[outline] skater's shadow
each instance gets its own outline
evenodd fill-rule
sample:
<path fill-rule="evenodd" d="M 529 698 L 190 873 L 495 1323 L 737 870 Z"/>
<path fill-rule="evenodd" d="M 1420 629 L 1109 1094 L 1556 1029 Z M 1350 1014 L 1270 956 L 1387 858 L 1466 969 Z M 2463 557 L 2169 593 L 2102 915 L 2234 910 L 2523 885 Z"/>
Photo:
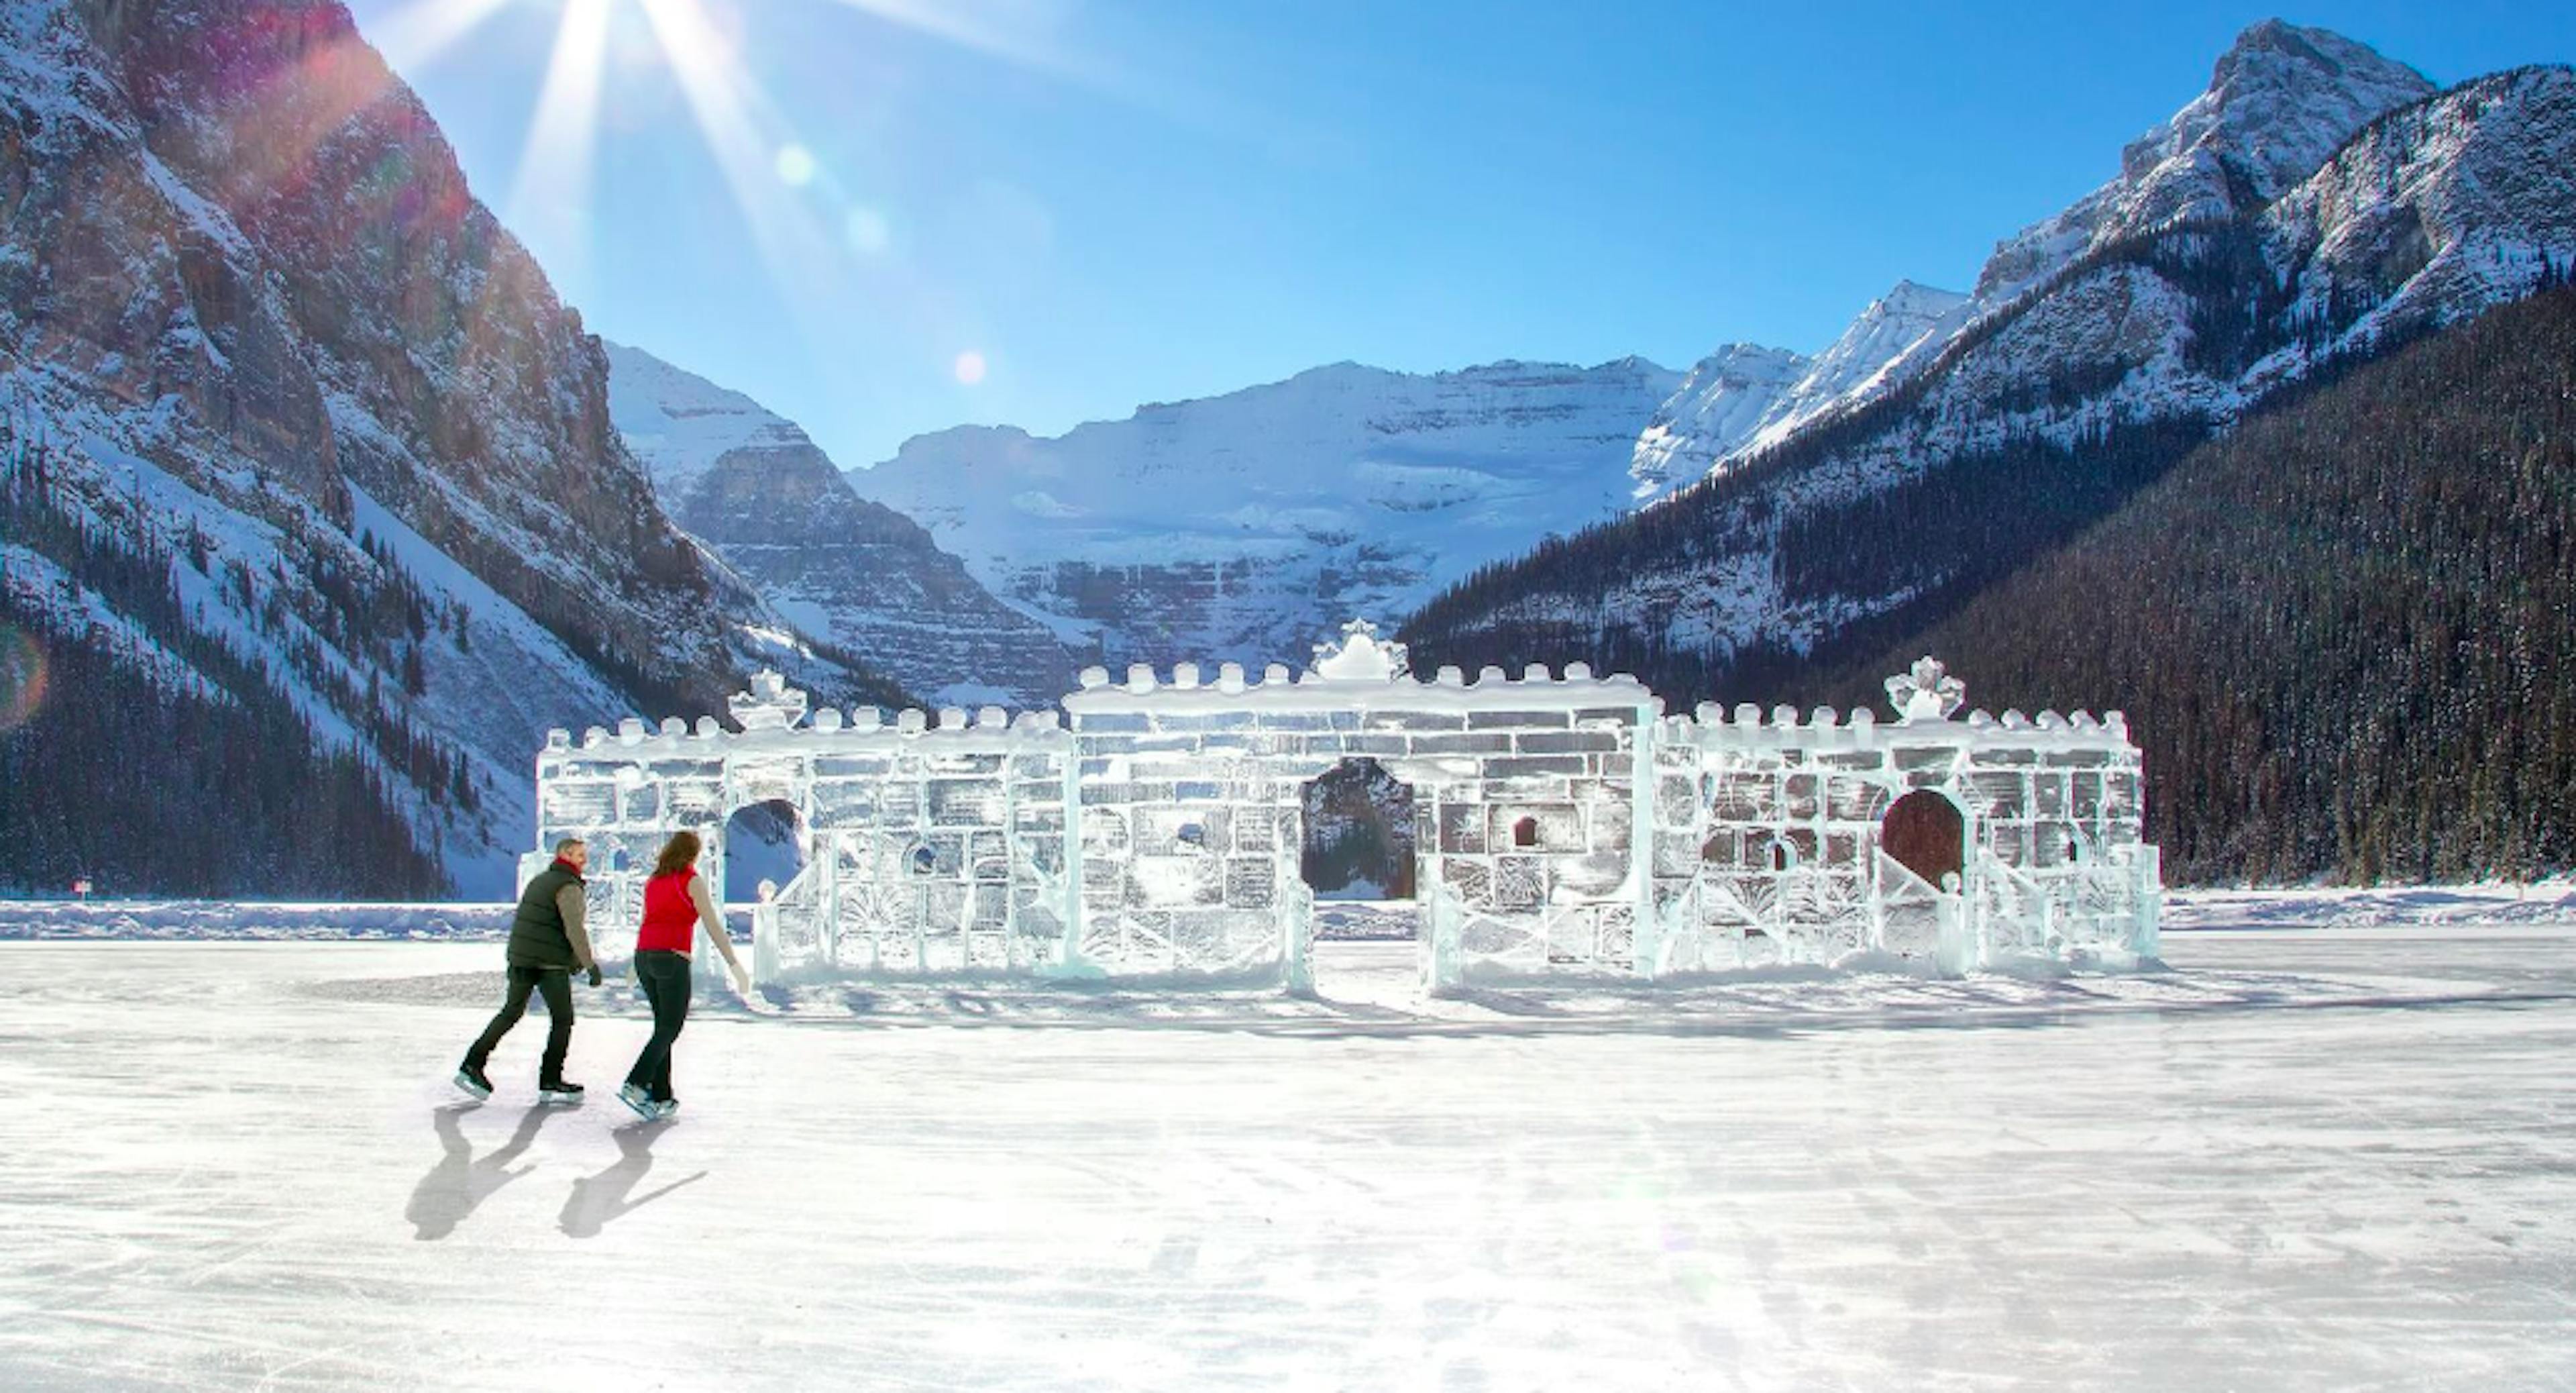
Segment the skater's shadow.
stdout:
<path fill-rule="evenodd" d="M 709 1174 L 703 1170 L 634 1198 L 630 1198 L 654 1163 L 651 1148 L 656 1138 L 666 1130 L 660 1122 L 647 1122 L 615 1129 L 611 1134 L 621 1153 L 619 1161 L 597 1174 L 576 1180 L 559 1218 L 559 1229 L 568 1236 L 581 1239 L 596 1236 L 606 1224 Z"/>
<path fill-rule="evenodd" d="M 446 1238 L 472 1211 L 501 1187 L 533 1169 L 533 1165 L 512 1169 L 512 1163 L 530 1147 L 554 1108 L 529 1108 L 506 1142 L 478 1158 L 461 1130 L 461 1119 L 480 1105 L 468 1103 L 435 1108 L 433 1118 L 443 1156 L 417 1185 L 404 1216 L 416 1226 L 415 1239 L 432 1241 Z"/>

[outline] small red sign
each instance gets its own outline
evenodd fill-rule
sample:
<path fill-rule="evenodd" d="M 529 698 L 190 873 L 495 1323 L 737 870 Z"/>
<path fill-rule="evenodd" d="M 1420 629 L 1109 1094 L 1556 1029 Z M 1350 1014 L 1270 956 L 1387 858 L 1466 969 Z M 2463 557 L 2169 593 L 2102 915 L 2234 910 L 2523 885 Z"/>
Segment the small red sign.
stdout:
<path fill-rule="evenodd" d="M 86 896 L 92 889 L 92 884 L 90 880 L 84 878 L 75 881 L 71 888 L 75 894 Z"/>

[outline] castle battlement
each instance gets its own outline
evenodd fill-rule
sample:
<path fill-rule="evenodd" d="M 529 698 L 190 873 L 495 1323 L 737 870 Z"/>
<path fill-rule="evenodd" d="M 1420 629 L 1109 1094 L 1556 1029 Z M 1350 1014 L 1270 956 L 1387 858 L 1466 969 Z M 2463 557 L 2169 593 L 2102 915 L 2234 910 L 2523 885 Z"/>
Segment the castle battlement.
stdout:
<path fill-rule="evenodd" d="M 698 829 L 720 867 L 728 821 L 746 806 L 776 805 L 806 853 L 803 869 L 755 914 L 764 975 L 977 974 L 1308 983 L 1314 899 L 1300 872 L 1306 793 L 1321 779 L 1372 765 L 1406 790 L 1428 984 L 1602 973 L 1644 978 L 1891 953 L 1962 971 L 2017 955 L 2150 956 L 2160 907 L 2155 849 L 2143 843 L 2140 760 L 2120 714 L 1958 715 L 1964 688 L 1930 658 L 1888 681 L 1893 721 L 1864 710 L 1702 706 L 1678 717 L 1631 675 L 1594 676 L 1586 665 L 1412 675 L 1404 648 L 1356 622 L 1298 673 L 1272 663 L 1254 680 L 1238 664 L 1085 672 L 1057 712 L 818 710 L 772 673 L 729 701 L 731 718 L 552 732 L 537 762 L 541 846 L 572 834 L 591 840 L 602 943 L 611 950 L 639 904 L 641 870 L 671 831 Z"/>

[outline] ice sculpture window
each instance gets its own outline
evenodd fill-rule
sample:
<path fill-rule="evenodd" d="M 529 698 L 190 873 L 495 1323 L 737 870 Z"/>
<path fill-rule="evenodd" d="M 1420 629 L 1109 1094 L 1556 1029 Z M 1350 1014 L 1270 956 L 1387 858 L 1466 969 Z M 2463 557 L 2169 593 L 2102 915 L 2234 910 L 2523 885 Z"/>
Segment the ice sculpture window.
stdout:
<path fill-rule="evenodd" d="M 1945 886 L 1945 878 L 1962 872 L 1965 855 L 1964 817 L 1957 805 L 1940 793 L 1919 788 L 1894 801 L 1881 824 L 1881 846 L 1886 854 L 1932 886 Z"/>
<path fill-rule="evenodd" d="M 630 868 L 630 853 L 622 847 L 613 851 L 610 857 L 610 870 L 614 873 L 626 873 Z"/>
<path fill-rule="evenodd" d="M 783 886 L 793 882 L 805 865 L 807 854 L 803 817 L 796 805 L 782 798 L 748 804 L 734 811 L 723 824 L 724 880 L 722 891 L 725 904 L 750 904 L 759 902 L 757 886 L 766 879 Z"/>
<path fill-rule="evenodd" d="M 1793 867 L 1795 859 L 1790 846 L 1784 842 L 1774 842 L 1771 848 L 1771 862 L 1773 871 L 1785 872 Z"/>
<path fill-rule="evenodd" d="M 1182 824 L 1177 830 L 1176 839 L 1181 844 L 1195 848 L 1204 849 L 1206 842 L 1206 832 L 1203 824 L 1195 822 Z"/>
<path fill-rule="evenodd" d="M 912 875 L 925 877 L 934 873 L 938 864 L 938 856 L 935 849 L 927 845 L 916 845 L 909 854 L 908 862 Z"/>
<path fill-rule="evenodd" d="M 1538 823 L 1535 817 L 1522 817 L 1513 824 L 1513 843 L 1516 848 L 1532 848 L 1538 844 Z"/>
<path fill-rule="evenodd" d="M 1307 783 L 1299 795 L 1305 835 L 1300 849 L 1300 875 L 1321 899 L 1379 901 L 1412 899 L 1416 891 L 1416 819 L 1414 790 L 1372 757 L 1349 757 Z"/>

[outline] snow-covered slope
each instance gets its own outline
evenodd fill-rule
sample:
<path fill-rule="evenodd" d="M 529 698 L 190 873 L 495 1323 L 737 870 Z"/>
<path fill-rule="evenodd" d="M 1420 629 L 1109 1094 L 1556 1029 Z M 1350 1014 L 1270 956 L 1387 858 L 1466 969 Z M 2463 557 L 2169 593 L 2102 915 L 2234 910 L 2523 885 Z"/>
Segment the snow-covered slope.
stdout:
<path fill-rule="evenodd" d="M 920 527 L 893 509 L 862 499 L 801 428 L 750 400 L 637 349 L 610 343 L 610 407 L 617 427 L 654 476 L 666 508 L 803 632 L 849 651 L 923 698 L 945 704 L 1051 705 L 1075 683 L 1072 657 L 1044 625 L 998 602 Z"/>
<path fill-rule="evenodd" d="M 2332 358 L 2371 354 L 2401 334 L 2443 325 L 2529 292 L 2576 256 L 2576 75 L 2554 66 L 2503 72 L 2433 95 L 2418 75 L 2336 35 L 2269 22 L 2250 28 L 2217 66 L 2210 89 L 2125 154 L 2121 175 L 2063 214 L 2002 242 L 1966 306 L 1921 297 L 1923 334 L 1889 334 L 1881 367 L 1857 375 L 1881 350 L 1851 354 L 1853 385 L 1781 436 L 1755 432 L 1732 451 L 1711 450 L 1721 482 L 1671 499 L 1693 515 L 1611 527 L 1558 554 L 1532 558 L 1434 603 L 1406 633 L 1449 657 L 1690 652 L 1717 671 L 1748 647 L 1799 655 L 1873 617 L 1922 600 L 1995 559 L 1984 553 L 1940 554 L 1938 539 L 1980 535 L 1981 521 L 1938 512 L 1969 486 L 1937 482 L 1955 466 L 1983 462 L 1991 476 L 2004 451 L 2044 445 L 2080 462 L 2114 433 L 2163 431 L 2169 455 Z M 1901 485 L 1913 489 L 1914 522 L 1876 553 L 1820 562 L 1815 547 L 1845 522 L 1867 521 Z M 1979 477 L 1976 509 L 2015 506 Z M 2152 474 L 2153 464 L 2132 451 L 2120 467 Z"/>
<path fill-rule="evenodd" d="M 805 431 L 746 396 L 668 363 L 646 351 L 602 339 L 610 369 L 608 401 L 611 420 L 631 452 L 645 468 L 665 506 L 674 505 L 725 456 L 740 450 L 765 454 L 813 449 Z"/>
<path fill-rule="evenodd" d="M 1638 427 L 1679 384 L 1678 374 L 1632 357 L 1590 368 L 1511 361 L 1424 377 L 1343 363 L 1212 399 L 1146 406 L 1124 421 L 1088 424 L 1053 439 L 1006 428 L 965 427 L 909 440 L 894 459 L 849 477 L 859 492 L 920 522 L 997 596 L 1046 620 L 1092 661 L 1168 663 L 1179 660 L 1292 661 L 1350 617 L 1398 618 L 1447 581 L 1623 508 L 1631 487 L 1627 472 Z"/>
<path fill-rule="evenodd" d="M 1634 445 L 1630 470 L 1636 500 L 1646 501 L 1703 476 L 1771 419 L 1786 394 L 1808 374 L 1812 361 L 1790 350 L 1742 343 L 1725 345 L 1695 364 L 1676 391 L 1658 409 Z"/>
<path fill-rule="evenodd" d="M 1817 418 L 1884 394 L 1923 367 L 1970 315 L 1969 297 L 1907 281 L 1866 307 L 1834 343 L 1810 360 L 1785 351 L 1732 345 L 1700 364 L 1639 437 L 1631 470 L 1642 503 L 1787 439 Z"/>
<path fill-rule="evenodd" d="M 1748 418 L 1752 394 L 1688 383 L 1640 437 L 1636 454 L 1639 499 L 1648 500 L 1787 441 L 1813 422 L 1854 410 L 1916 376 L 1973 320 L 2002 310 L 2086 253 L 2187 220 L 2211 221 L 2251 215 L 2309 176 L 2365 122 L 2434 90 L 2420 74 L 2340 35 L 2269 20 L 2249 28 L 2216 66 L 2209 87 L 2167 121 L 2123 150 L 2120 174 L 2068 209 L 1999 243 L 1968 297 L 1904 281 L 1858 316 L 1838 341 L 1813 361 L 1800 379 L 1767 396 Z"/>
<path fill-rule="evenodd" d="M 122 616 L 174 650 L 211 639 L 228 655 L 230 701 L 289 706 L 319 744 L 358 757 L 459 890 L 498 893 L 530 835 L 528 760 L 550 725 L 716 710 L 749 666 L 776 662 L 827 693 L 870 691 L 872 680 L 800 650 L 775 617 L 672 527 L 608 420 L 606 361 L 524 251 L 474 197 L 437 127 L 331 0 L 173 0 L 153 6 L 12 0 L 0 7 L 0 395 L 14 509 L 77 582 L 151 602 L 126 573 L 168 564 L 170 600 Z M 92 644 L 97 627 L 63 620 L 63 607 L 11 606 L 46 644 Z M 128 792 L 158 797 L 143 763 Z M 278 836 L 282 828 L 226 826 L 236 836 Z M 207 831 L 229 814 L 210 799 Z M 106 824 L 66 835 L 113 837 Z"/>

